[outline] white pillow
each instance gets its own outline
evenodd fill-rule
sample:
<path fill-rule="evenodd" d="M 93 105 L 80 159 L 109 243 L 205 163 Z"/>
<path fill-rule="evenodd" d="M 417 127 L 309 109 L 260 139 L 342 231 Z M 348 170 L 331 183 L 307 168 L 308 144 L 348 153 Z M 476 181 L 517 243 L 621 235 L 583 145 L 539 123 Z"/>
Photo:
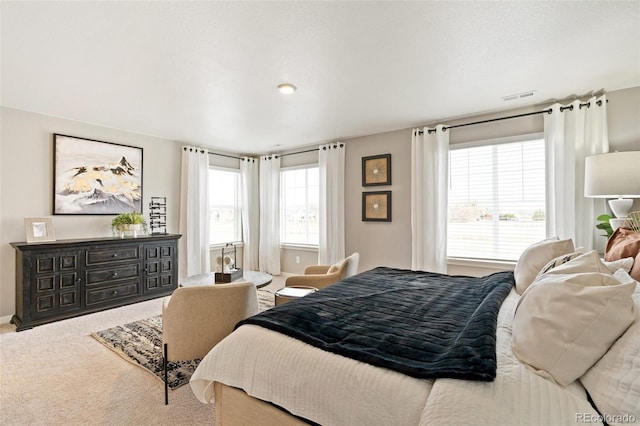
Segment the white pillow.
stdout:
<path fill-rule="evenodd" d="M 633 265 L 635 259 L 632 257 L 624 258 L 612 261 L 604 261 L 605 266 L 608 268 L 611 273 L 615 273 L 618 269 L 622 268 L 626 272 L 630 272 Z"/>
<path fill-rule="evenodd" d="M 635 303 L 636 315 L 634 323 L 627 330 L 613 345 L 605 355 L 579 379 L 589 393 L 600 413 L 612 419 L 620 419 L 619 423 L 613 420 L 610 424 L 632 423 L 629 416 L 634 416 L 636 421 L 640 421 L 640 285 L 637 285 L 632 297 Z M 633 280 L 628 273 L 620 269 L 614 275 L 620 282 L 628 282 Z"/>
<path fill-rule="evenodd" d="M 559 240 L 556 236 L 552 239 L 544 240 L 528 247 L 520 256 L 514 270 L 514 275 L 516 286 L 516 290 L 521 295 L 527 287 L 534 281 L 537 276 L 539 271 L 550 261 L 559 256 L 574 252 L 574 246 L 571 239 Z"/>
<path fill-rule="evenodd" d="M 599 258 L 595 249 L 540 276 L 521 297 L 517 305 L 513 321 L 512 349 L 516 356 L 524 363 L 532 367 L 536 373 L 565 387 L 581 376 L 602 357 L 619 336 L 623 334 L 635 318 L 636 314 L 631 296 L 636 286 L 635 282 L 621 283 L 611 275 Z"/>

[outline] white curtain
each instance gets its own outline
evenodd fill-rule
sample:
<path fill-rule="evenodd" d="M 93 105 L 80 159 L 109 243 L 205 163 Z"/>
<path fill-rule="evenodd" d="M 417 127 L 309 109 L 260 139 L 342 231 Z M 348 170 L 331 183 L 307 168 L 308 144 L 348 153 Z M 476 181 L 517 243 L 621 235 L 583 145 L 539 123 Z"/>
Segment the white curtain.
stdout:
<path fill-rule="evenodd" d="M 443 126 L 439 125 L 434 129 L 414 129 L 412 136 L 411 175 L 411 213 L 412 235 L 412 269 L 443 273 L 447 273 L 447 228 L 449 131 L 443 131 Z"/>
<path fill-rule="evenodd" d="M 260 167 L 259 174 L 260 178 L 259 187 L 260 211 L 259 267 L 260 270 L 275 275 L 280 275 L 280 179 L 280 157 L 276 155 L 268 155 L 260 158 Z"/>
<path fill-rule="evenodd" d="M 344 143 L 332 143 L 319 146 L 319 244 L 318 261 L 320 265 L 331 265 L 345 258 L 345 201 L 344 197 L 345 153 Z"/>
<path fill-rule="evenodd" d="M 182 151 L 181 178 L 180 211 L 179 229 L 182 236 L 179 241 L 179 277 L 183 278 L 187 276 L 210 272 L 209 233 L 208 197 L 208 150 L 199 147 L 183 146 Z"/>
<path fill-rule="evenodd" d="M 255 158 L 243 157 L 240 163 L 240 169 L 242 205 L 242 218 L 243 240 L 244 245 L 243 250 L 243 268 L 246 270 L 259 270 L 259 245 L 260 205 L 258 176 L 259 164 Z"/>
<path fill-rule="evenodd" d="M 607 127 L 606 104 L 606 95 L 594 97 L 585 102 L 577 100 L 568 105 L 555 104 L 551 106 L 552 114 L 544 114 L 544 128 L 546 151 L 547 176 L 546 189 L 547 195 L 546 230 L 547 236 L 558 236 L 562 238 L 572 238 L 576 247 L 583 247 L 587 251 L 594 248 L 596 201 L 590 198 L 584 198 L 584 168 L 585 158 L 590 155 L 607 152 L 609 148 Z"/>

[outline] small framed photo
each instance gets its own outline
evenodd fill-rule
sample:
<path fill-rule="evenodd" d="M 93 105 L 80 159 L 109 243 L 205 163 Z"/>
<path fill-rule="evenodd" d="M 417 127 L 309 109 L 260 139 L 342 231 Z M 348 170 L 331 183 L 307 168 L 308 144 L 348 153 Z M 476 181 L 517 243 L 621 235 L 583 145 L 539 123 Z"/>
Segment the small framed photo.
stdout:
<path fill-rule="evenodd" d="M 24 219 L 26 234 L 27 243 L 36 242 L 40 242 L 55 241 L 55 235 L 51 217 L 40 217 L 38 218 L 26 218 Z"/>
<path fill-rule="evenodd" d="M 362 186 L 391 185 L 391 154 L 383 154 L 385 155 L 380 155 L 364 157 L 362 159 Z"/>
<path fill-rule="evenodd" d="M 391 191 L 377 191 L 373 192 L 362 192 L 362 221 L 391 222 L 392 202 L 391 195 Z"/>

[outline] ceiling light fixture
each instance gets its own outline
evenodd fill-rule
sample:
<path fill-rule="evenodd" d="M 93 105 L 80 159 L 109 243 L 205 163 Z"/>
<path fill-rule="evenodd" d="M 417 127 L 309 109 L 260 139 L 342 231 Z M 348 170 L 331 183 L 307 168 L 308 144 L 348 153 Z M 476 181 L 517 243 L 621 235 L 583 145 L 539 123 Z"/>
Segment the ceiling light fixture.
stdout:
<path fill-rule="evenodd" d="M 286 83 L 282 83 L 277 86 L 278 89 L 281 93 L 289 95 L 289 94 L 293 94 L 297 89 L 293 84 Z"/>

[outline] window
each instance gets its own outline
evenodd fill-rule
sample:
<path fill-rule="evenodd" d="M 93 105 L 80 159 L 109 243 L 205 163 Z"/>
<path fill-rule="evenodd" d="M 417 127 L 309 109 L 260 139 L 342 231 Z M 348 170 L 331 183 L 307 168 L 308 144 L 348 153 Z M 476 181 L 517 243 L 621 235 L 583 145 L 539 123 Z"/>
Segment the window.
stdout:
<path fill-rule="evenodd" d="M 210 244 L 221 244 L 229 242 L 233 242 L 242 241 L 240 195 L 240 175 L 239 170 L 216 168 L 209 168 L 209 210 L 210 232 Z"/>
<path fill-rule="evenodd" d="M 319 169 L 316 165 L 300 168 L 282 169 L 281 174 L 282 201 L 281 216 L 281 243 L 286 244 L 307 245 L 318 246 L 319 242 Z"/>
<path fill-rule="evenodd" d="M 523 141 L 457 148 L 452 144 L 450 154 L 450 185 L 448 199 L 448 225 L 447 256 L 452 257 L 503 260 L 517 260 L 521 252 L 531 244 L 545 238 L 545 142 L 536 135 Z"/>

